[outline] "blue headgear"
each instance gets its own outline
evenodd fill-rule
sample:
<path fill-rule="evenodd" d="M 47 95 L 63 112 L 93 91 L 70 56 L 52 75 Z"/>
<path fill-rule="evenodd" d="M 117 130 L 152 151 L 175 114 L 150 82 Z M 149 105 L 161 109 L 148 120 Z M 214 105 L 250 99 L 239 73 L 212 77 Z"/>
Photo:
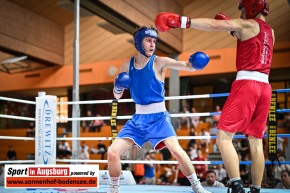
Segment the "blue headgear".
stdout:
<path fill-rule="evenodd" d="M 157 40 L 158 38 L 157 31 L 153 29 L 149 28 L 144 28 L 139 31 L 135 33 L 134 38 L 134 45 L 137 50 L 143 55 L 147 57 L 148 57 L 145 53 L 145 51 L 142 43 L 144 38 L 147 37 L 151 37 L 156 39 Z M 155 48 L 154 52 L 156 50 L 156 46 Z"/>

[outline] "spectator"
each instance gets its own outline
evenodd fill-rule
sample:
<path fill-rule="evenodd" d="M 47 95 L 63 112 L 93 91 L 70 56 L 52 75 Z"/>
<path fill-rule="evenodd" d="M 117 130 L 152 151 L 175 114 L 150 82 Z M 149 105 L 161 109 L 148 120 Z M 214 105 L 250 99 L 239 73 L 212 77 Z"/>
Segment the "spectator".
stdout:
<path fill-rule="evenodd" d="M 174 169 L 170 168 L 170 165 L 168 164 L 162 164 L 161 167 L 161 175 L 160 175 L 158 180 L 158 184 L 163 185 L 169 185 L 171 183 L 170 180 L 171 178 L 174 174 Z"/>
<path fill-rule="evenodd" d="M 217 134 L 217 122 L 213 122 L 212 126 L 210 128 L 210 135 L 212 136 L 216 136 Z M 218 147 L 216 143 L 216 139 L 211 139 L 212 143 L 212 149 L 213 153 L 219 152 L 218 151 Z"/>
<path fill-rule="evenodd" d="M 159 151 L 160 152 L 161 160 L 171 160 L 171 152 L 167 149 L 169 148 L 164 148 Z"/>
<path fill-rule="evenodd" d="M 179 118 L 179 122 L 178 126 L 179 125 L 178 127 L 180 130 L 183 125 L 187 126 L 186 127 L 186 128 L 190 128 L 190 118 L 188 117 L 181 117 Z M 179 113 L 183 114 L 187 114 L 191 112 L 189 112 L 187 107 L 183 107 L 183 111 Z"/>
<path fill-rule="evenodd" d="M 280 137 L 277 137 L 277 152 L 281 153 L 282 151 L 283 153 L 283 148 L 284 150 L 283 145 L 284 139 Z"/>
<path fill-rule="evenodd" d="M 240 164 L 239 167 L 239 168 L 241 179 L 245 184 L 248 183 L 250 183 L 250 169 L 248 165 L 244 164 Z M 242 161 L 246 161 L 250 160 L 248 158 L 248 156 L 245 156 L 242 160 L 242 157 L 240 153 L 238 155 L 239 160 Z"/>
<path fill-rule="evenodd" d="M 131 167 L 130 167 L 129 163 L 121 163 L 121 169 L 123 170 L 127 170 L 131 171 Z M 121 160 L 128 160 L 129 159 L 129 155 L 128 157 L 127 152 L 125 152 L 121 155 L 120 159 L 121 157 Z"/>
<path fill-rule="evenodd" d="M 85 151 L 89 152 L 89 147 L 87 146 L 85 141 L 82 141 L 80 148 L 80 152 L 82 149 L 83 147 Z"/>
<path fill-rule="evenodd" d="M 101 131 L 101 127 L 107 124 L 102 120 L 98 119 L 96 121 L 95 119 L 92 123 L 92 124 L 91 128 L 90 126 L 91 130 L 90 132 L 97 132 L 95 131 L 99 132 Z M 102 116 L 99 114 L 96 115 L 97 119 L 98 118 Z"/>
<path fill-rule="evenodd" d="M 287 170 L 283 170 L 281 173 L 281 176 L 282 182 L 278 183 L 275 188 L 276 189 L 290 189 L 290 173 L 289 169 L 287 172 Z"/>
<path fill-rule="evenodd" d="M 4 182 L 5 180 L 4 176 L 5 172 L 4 173 L 5 167 L 4 163 L 3 166 L 1 163 L 0 168 L 0 186 L 4 186 Z"/>
<path fill-rule="evenodd" d="M 89 154 L 85 146 L 81 146 L 80 157 L 80 159 L 87 160 L 91 159 L 90 158 Z M 83 164 L 87 164 L 84 162 L 80 163 Z"/>
<path fill-rule="evenodd" d="M 29 129 L 27 131 L 26 136 L 29 137 L 35 137 L 35 123 L 34 122 L 30 122 L 29 125 Z"/>
<path fill-rule="evenodd" d="M 88 128 L 89 132 L 91 130 L 92 122 L 94 121 L 90 120 L 85 120 L 83 121 L 82 122 L 82 131 L 85 132 L 86 132 Z M 88 117 L 92 117 L 92 112 L 89 110 L 88 109 L 86 116 Z"/>
<path fill-rule="evenodd" d="M 16 160 L 16 152 L 13 147 L 14 146 L 9 146 L 9 148 L 7 152 L 7 160 Z"/>
<path fill-rule="evenodd" d="M 206 174 L 205 181 L 201 183 L 203 185 L 201 186 L 208 187 L 225 187 L 224 184 L 216 180 L 216 173 L 212 170 L 210 170 L 206 172 Z"/>
<path fill-rule="evenodd" d="M 101 158 L 102 160 L 105 159 L 105 155 L 107 151 L 107 147 L 103 142 L 102 140 L 99 140 L 99 142 L 97 146 L 95 147 L 97 148 L 92 147 L 91 149 L 91 153 L 94 154 L 101 154 Z"/>
<path fill-rule="evenodd" d="M 191 127 L 194 127 L 196 129 L 200 121 L 200 116 L 192 116 L 194 117 L 190 117 L 191 123 Z M 195 108 L 193 107 L 192 106 L 191 113 L 197 113 Z"/>
<path fill-rule="evenodd" d="M 274 166 L 274 173 L 275 179 L 279 182 L 281 182 L 282 178 L 281 180 L 281 172 L 285 170 L 290 171 L 290 165 L 288 164 L 284 164 L 278 165 L 278 164 Z M 279 156 L 279 161 L 281 162 L 285 161 L 285 157 L 282 155 Z"/>
<path fill-rule="evenodd" d="M 182 173 L 181 168 L 179 165 L 176 165 L 175 172 L 175 177 L 173 182 L 176 184 L 176 183 L 182 186 L 189 186 L 191 185 L 189 181 L 186 176 Z M 190 158 L 191 151 L 190 149 L 187 149 L 186 153 L 187 153 Z"/>
<path fill-rule="evenodd" d="M 220 117 L 221 109 L 219 105 L 216 105 L 215 108 L 215 112 L 220 114 L 214 115 L 212 117 L 213 122 L 217 122 L 218 124 Z"/>
<path fill-rule="evenodd" d="M 144 168 L 144 164 L 138 163 L 139 164 L 135 164 L 134 169 L 134 177 L 137 184 L 142 184 L 144 183 L 143 179 L 144 177 L 144 171 L 145 173 Z"/>
<path fill-rule="evenodd" d="M 190 159 L 193 160 L 197 157 L 197 151 L 198 147 L 196 143 L 195 144 L 191 144 L 193 145 L 187 149 L 190 151 Z"/>
<path fill-rule="evenodd" d="M 226 184 L 226 182 L 228 178 L 228 177 L 227 173 L 222 164 L 218 164 L 216 168 L 215 170 L 214 168 L 214 170 L 216 174 L 216 178 L 218 181 L 223 183 Z"/>
<path fill-rule="evenodd" d="M 72 154 L 71 149 L 69 143 L 64 140 L 62 140 L 58 145 L 58 151 L 57 155 L 61 160 L 61 158 L 65 158 L 70 159 Z"/>
<path fill-rule="evenodd" d="M 144 183 L 147 184 L 154 185 L 155 183 L 155 167 L 153 163 L 146 163 L 148 164 L 144 164 Z M 150 150 L 150 151 L 146 153 L 145 158 L 145 160 L 150 161 L 155 159 L 155 152 L 154 150 Z"/>
<path fill-rule="evenodd" d="M 244 138 L 240 140 L 240 152 L 242 161 L 245 161 L 245 157 L 249 155 L 250 152 L 249 147 L 250 149 L 249 144 L 249 142 L 247 138 Z"/>
<path fill-rule="evenodd" d="M 194 131 L 197 130 L 193 127 L 190 128 L 189 136 L 196 136 L 196 132 Z M 188 143 L 188 149 L 190 146 L 191 148 L 193 144 L 196 144 L 196 139 L 190 139 Z"/>
<path fill-rule="evenodd" d="M 208 149 L 210 144 L 210 139 L 209 138 L 207 139 L 200 139 L 201 145 L 201 147 L 205 147 L 206 149 L 206 153 L 208 153 Z M 202 127 L 200 134 L 198 135 L 203 136 L 210 136 L 210 133 L 203 128 Z"/>
<path fill-rule="evenodd" d="M 204 164 L 196 164 L 194 165 L 196 172 L 197 176 L 199 177 L 201 181 L 204 181 L 205 179 L 206 173 L 208 169 L 208 165 Z M 192 160 L 195 161 L 206 161 L 206 159 L 204 156 L 203 158 L 202 151 L 201 149 L 197 149 L 197 157 Z"/>

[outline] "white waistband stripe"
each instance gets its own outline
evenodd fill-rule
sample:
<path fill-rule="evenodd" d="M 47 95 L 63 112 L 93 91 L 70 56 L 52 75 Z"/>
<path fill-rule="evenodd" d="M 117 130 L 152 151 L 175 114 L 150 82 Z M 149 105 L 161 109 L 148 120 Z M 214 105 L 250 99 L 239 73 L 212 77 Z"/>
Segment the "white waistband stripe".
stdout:
<path fill-rule="evenodd" d="M 236 78 L 236 80 L 241 80 L 245 79 L 250 80 L 254 80 L 266 83 L 270 83 L 269 82 L 268 78 L 269 79 L 268 75 L 260 72 L 254 71 L 238 71 Z"/>
<path fill-rule="evenodd" d="M 136 114 L 148 114 L 162 112 L 166 111 L 165 102 L 162 102 L 158 103 L 154 103 L 147 105 L 142 105 L 136 104 Z"/>

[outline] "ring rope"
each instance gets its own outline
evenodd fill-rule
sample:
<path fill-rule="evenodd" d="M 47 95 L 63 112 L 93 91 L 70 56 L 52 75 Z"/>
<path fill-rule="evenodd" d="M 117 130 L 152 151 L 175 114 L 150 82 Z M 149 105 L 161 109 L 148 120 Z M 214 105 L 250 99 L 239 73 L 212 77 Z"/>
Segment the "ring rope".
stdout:
<path fill-rule="evenodd" d="M 56 138 L 56 140 L 66 140 L 70 141 L 77 140 L 85 140 L 89 141 L 94 140 L 110 140 L 113 138 L 111 137 L 58 137 L 60 138 Z M 215 139 L 218 137 L 216 136 L 177 136 L 177 139 L 181 140 L 194 139 Z M 0 139 L 4 139 L 19 140 L 35 140 L 35 138 L 33 137 L 26 137 L 8 136 L 0 136 Z M 242 135 L 236 135 L 232 138 L 235 139 L 239 139 L 246 138 L 246 136 Z M 290 134 L 277 134 L 277 137 L 290 137 Z M 268 138 L 268 134 L 266 134 L 265 133 L 264 138 Z"/>
<path fill-rule="evenodd" d="M 219 93 L 215 94 L 209 94 L 195 95 L 177 96 L 169 96 L 165 97 L 165 100 L 171 100 L 188 99 L 205 98 L 209 98 L 224 97 L 229 96 L 229 93 Z M 70 104 L 68 105 L 77 104 L 97 104 L 112 103 L 113 100 L 90 100 L 88 101 L 78 101 L 60 102 L 56 103 L 59 104 Z M 133 99 L 119 99 L 118 102 L 121 103 L 130 102 L 134 102 Z M 277 91 L 277 93 L 281 93 L 290 92 L 290 89 L 280 89 L 275 91 Z"/>
<path fill-rule="evenodd" d="M 219 115 L 222 113 L 220 112 L 207 112 L 203 113 L 185 113 L 171 114 L 172 119 L 173 118 L 180 117 L 188 117 L 201 116 L 199 117 L 206 116 L 210 116 Z M 104 116 L 102 117 L 88 117 L 70 118 L 59 118 L 56 120 L 61 121 L 70 121 L 77 120 L 81 121 L 86 120 L 110 120 L 111 118 L 111 116 Z M 131 119 L 132 117 L 132 115 L 126 115 L 122 116 L 117 116 L 117 119 Z M 290 112 L 290 109 L 277 109 L 276 111 L 277 113 L 281 113 Z"/>
<path fill-rule="evenodd" d="M 0 114 L 0 118 L 9 118 L 13 119 L 22 120 L 35 121 L 35 118 L 27 117 L 20 116 L 8 115 Z"/>
<path fill-rule="evenodd" d="M 35 101 L 31 101 L 18 99 L 11 98 L 5 97 L 1 97 L 0 95 L 0 100 L 12 101 L 15 102 L 23 103 L 34 104 L 35 106 L 36 102 Z"/>
<path fill-rule="evenodd" d="M 190 113 L 180 114 L 182 113 L 176 114 L 171 114 L 171 117 L 188 117 L 201 116 L 199 117 L 206 116 L 210 116 L 219 115 L 222 113 L 220 112 L 206 112 L 204 113 Z M 111 116 L 104 116 L 102 117 L 88 117 L 70 118 L 59 118 L 56 120 L 61 121 L 72 121 L 76 120 L 80 121 L 89 120 L 110 120 L 111 118 Z M 0 118 L 8 118 L 22 120 L 35 121 L 35 118 L 19 116 L 8 115 L 0 114 Z M 279 113 L 285 113 L 290 112 L 290 109 L 277 109 L 276 112 Z M 117 119 L 131 119 L 132 117 L 132 115 L 129 115 L 125 116 L 117 116 Z"/>

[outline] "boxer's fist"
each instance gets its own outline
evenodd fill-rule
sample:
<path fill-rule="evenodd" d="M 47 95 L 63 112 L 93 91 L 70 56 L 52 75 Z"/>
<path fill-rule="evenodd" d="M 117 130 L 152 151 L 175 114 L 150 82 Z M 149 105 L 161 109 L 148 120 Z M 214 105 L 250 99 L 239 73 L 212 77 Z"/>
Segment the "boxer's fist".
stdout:
<path fill-rule="evenodd" d="M 214 18 L 214 19 L 219 20 L 229 20 L 232 19 L 228 16 L 222 13 L 218 13 Z M 228 33 L 230 33 L 233 37 L 235 32 L 233 31 L 228 31 Z"/>
<path fill-rule="evenodd" d="M 210 59 L 208 55 L 203 52 L 197 52 L 193 54 L 189 57 L 189 61 L 194 69 L 198 70 L 202 70 L 208 63 Z"/>
<path fill-rule="evenodd" d="M 191 23 L 191 18 L 183 16 L 178 15 L 178 14 L 166 12 L 162 12 L 158 14 L 155 19 L 155 25 L 158 30 L 162 32 L 166 32 L 167 31 L 171 28 L 189 28 Z"/>
<path fill-rule="evenodd" d="M 131 80 L 131 79 L 128 73 L 126 72 L 121 72 L 116 78 L 114 84 L 114 92 L 118 94 L 119 94 L 125 89 L 126 89 L 130 88 Z"/>

